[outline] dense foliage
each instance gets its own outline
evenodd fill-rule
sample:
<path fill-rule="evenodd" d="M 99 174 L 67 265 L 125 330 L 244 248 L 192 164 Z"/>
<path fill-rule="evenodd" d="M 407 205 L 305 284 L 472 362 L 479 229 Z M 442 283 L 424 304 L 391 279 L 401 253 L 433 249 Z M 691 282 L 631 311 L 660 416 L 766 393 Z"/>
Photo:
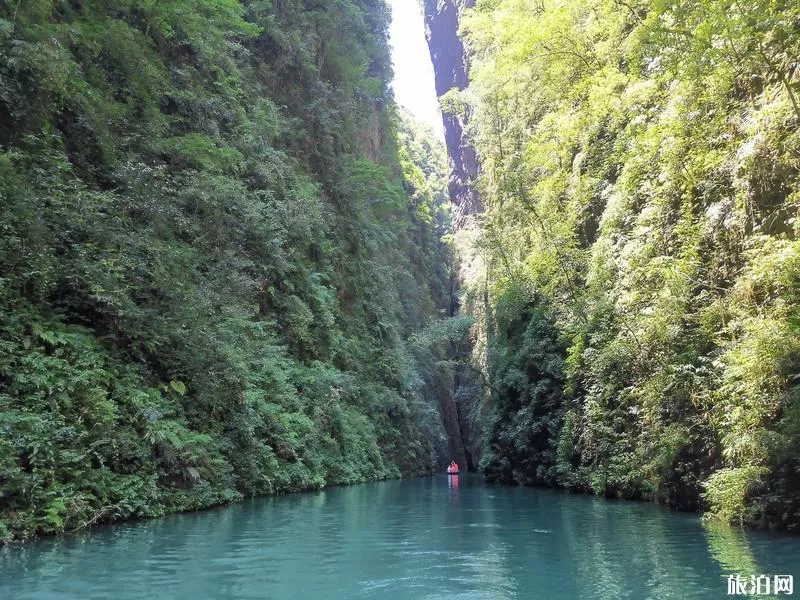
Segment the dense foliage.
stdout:
<path fill-rule="evenodd" d="M 117 0 L 25 0 L 0 3 L 0 496 L 0 541 L 74 529 L 93 523 L 203 507 L 251 496 L 430 471 L 443 434 L 427 373 L 409 339 L 446 305 L 448 280 L 441 150 L 418 128 L 398 119 L 388 90 L 387 9 L 383 0 Z"/>
<path fill-rule="evenodd" d="M 448 94 L 450 104 L 472 112 L 472 135 L 483 164 L 480 188 L 487 210 L 481 221 L 480 247 L 489 275 L 472 282 L 476 299 L 486 294 L 488 412 L 483 468 L 491 479 L 556 485 L 614 496 L 652 499 L 689 510 L 704 507 L 728 520 L 791 528 L 800 524 L 800 192 L 800 5 L 790 0 L 625 0 L 481 0 L 463 21 L 471 59 L 471 85 L 465 92 Z"/>

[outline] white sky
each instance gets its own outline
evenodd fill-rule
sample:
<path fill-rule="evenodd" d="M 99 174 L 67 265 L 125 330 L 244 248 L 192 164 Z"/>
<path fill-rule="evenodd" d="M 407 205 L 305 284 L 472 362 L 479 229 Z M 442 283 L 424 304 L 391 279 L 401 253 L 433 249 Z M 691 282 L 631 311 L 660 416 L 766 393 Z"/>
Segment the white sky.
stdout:
<path fill-rule="evenodd" d="M 388 0 L 393 14 L 390 29 L 390 38 L 394 68 L 393 89 L 397 103 L 405 107 L 420 121 L 430 125 L 438 136 L 443 139 L 443 128 L 434 86 L 434 76 L 424 32 L 424 21 L 419 0 Z"/>

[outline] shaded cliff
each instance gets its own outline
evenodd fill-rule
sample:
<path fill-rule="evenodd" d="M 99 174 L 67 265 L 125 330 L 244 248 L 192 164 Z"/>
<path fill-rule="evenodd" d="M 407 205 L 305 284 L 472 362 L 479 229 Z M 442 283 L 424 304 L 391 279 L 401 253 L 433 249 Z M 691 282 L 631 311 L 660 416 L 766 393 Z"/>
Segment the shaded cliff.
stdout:
<path fill-rule="evenodd" d="M 459 237 L 467 235 L 472 227 L 470 216 L 484 211 L 474 184 L 479 171 L 477 155 L 468 135 L 470 113 L 468 107 L 455 105 L 443 96 L 454 90 L 462 91 L 468 87 L 468 67 L 467 54 L 459 34 L 459 22 L 463 9 L 474 7 L 474 0 L 425 0 L 424 5 L 427 40 L 435 76 L 435 88 L 442 105 L 442 114 L 448 158 L 448 192 L 452 207 L 452 227 Z M 481 433 L 474 425 L 472 416 L 479 403 L 481 386 L 479 382 L 480 376 L 469 364 L 473 345 L 471 341 L 451 350 L 451 365 L 441 382 L 449 385 L 440 395 L 440 408 L 452 456 L 470 470 L 475 470 L 481 457 Z M 459 313 L 470 314 L 471 310 L 462 310 L 461 301 L 463 283 L 472 260 L 461 252 L 456 252 L 455 263 L 451 272 L 450 291 L 451 295 L 450 316 L 455 318 Z"/>
<path fill-rule="evenodd" d="M 388 14 L 382 1 L 305 2 L 301 0 L 56 2 L 0 2 L 0 449 L 0 543 L 118 520 L 198 509 L 249 497 L 433 471 L 444 451 L 431 361 L 419 359 L 410 339 L 447 310 L 449 251 L 443 240 L 447 219 L 441 208 L 446 168 L 438 150 L 413 136 L 414 125 L 396 115 L 389 86 Z"/>
<path fill-rule="evenodd" d="M 474 0 L 425 0 L 424 4 L 427 41 L 435 73 L 435 85 L 437 96 L 441 97 L 452 89 L 463 90 L 468 86 L 468 68 L 464 46 L 458 34 L 458 21 L 461 10 L 474 6 Z M 483 208 L 473 184 L 478 172 L 478 162 L 474 148 L 465 135 L 469 114 L 457 114 L 443 108 L 442 114 L 448 155 L 449 177 L 448 186 L 450 198 L 453 204 L 453 224 L 456 229 L 463 228 L 469 215 L 482 212 Z"/>

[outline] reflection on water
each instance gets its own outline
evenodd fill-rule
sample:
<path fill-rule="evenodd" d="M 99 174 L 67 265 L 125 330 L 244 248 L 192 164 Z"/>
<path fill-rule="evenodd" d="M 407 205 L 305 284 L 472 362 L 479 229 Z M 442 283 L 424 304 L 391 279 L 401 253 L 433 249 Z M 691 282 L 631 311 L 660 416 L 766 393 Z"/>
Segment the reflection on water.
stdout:
<path fill-rule="evenodd" d="M 711 554 L 726 574 L 738 574 L 748 583 L 753 576 L 783 574 L 782 565 L 776 564 L 773 570 L 766 570 L 756 559 L 750 546 L 750 542 L 743 530 L 734 528 L 712 521 L 703 524 L 704 525 Z M 758 598 L 762 600 L 777 597 L 764 594 L 749 596 L 739 596 L 744 597 Z M 795 574 L 800 576 L 800 572 Z"/>
<path fill-rule="evenodd" d="M 99 529 L 89 533 L 0 551 L 0 598 L 27 599 L 201 599 L 364 598 L 483 599 L 540 598 L 661 599 L 727 598 L 726 580 L 729 574 L 800 574 L 800 539 L 705 525 L 694 515 L 672 513 L 647 504 L 610 501 L 546 490 L 487 486 L 477 476 L 439 477 L 364 485 L 253 501 L 221 509 Z"/>
<path fill-rule="evenodd" d="M 458 504 L 459 498 L 458 490 L 459 488 L 459 475 L 448 475 L 448 487 L 450 492 L 449 497 L 451 504 Z"/>
<path fill-rule="evenodd" d="M 759 574 L 761 571 L 753 555 L 744 532 L 709 520 L 704 526 L 711 554 L 721 567 L 728 571 L 748 576 Z"/>

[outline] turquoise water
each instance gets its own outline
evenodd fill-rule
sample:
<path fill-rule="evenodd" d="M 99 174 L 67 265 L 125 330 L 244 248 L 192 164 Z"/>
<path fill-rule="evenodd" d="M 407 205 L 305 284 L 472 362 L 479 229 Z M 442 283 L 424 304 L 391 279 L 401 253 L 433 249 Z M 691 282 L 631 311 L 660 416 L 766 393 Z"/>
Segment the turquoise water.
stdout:
<path fill-rule="evenodd" d="M 704 527 L 697 515 L 673 513 L 645 503 L 618 502 L 548 490 L 485 485 L 479 477 L 461 475 L 456 482 L 445 476 L 386 482 L 250 501 L 221 509 L 95 529 L 89 533 L 0 550 L 0 598 L 17 600 L 38 599 L 329 599 L 350 598 L 423 599 L 600 598 L 661 599 L 728 598 L 726 579 L 730 573 L 800 574 L 800 538 Z"/>

